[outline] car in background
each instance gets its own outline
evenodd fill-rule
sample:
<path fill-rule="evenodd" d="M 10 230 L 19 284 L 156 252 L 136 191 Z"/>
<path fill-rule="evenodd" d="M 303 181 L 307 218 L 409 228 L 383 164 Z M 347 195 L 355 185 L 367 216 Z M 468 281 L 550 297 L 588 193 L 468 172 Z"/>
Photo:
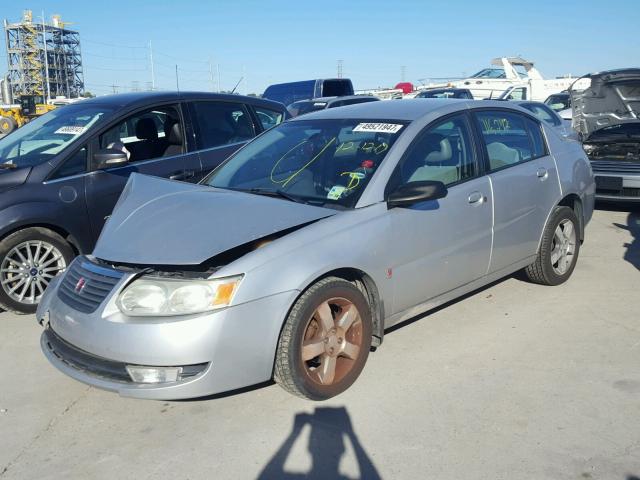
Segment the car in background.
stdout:
<path fill-rule="evenodd" d="M 381 100 L 373 95 L 351 95 L 353 96 L 333 97 L 323 97 L 310 100 L 304 100 L 295 102 L 287 107 L 287 109 L 292 117 L 294 117 L 315 111 L 324 109 L 333 108 L 349 105 L 371 102 Z"/>
<path fill-rule="evenodd" d="M 590 160 L 596 181 L 596 199 L 604 201 L 629 202 L 640 203 L 640 68 L 629 68 L 588 74 L 582 77 L 591 83 L 588 87 L 580 90 L 570 89 L 573 112 L 573 127 L 578 133 L 583 143 L 583 147 Z"/>
<path fill-rule="evenodd" d="M 571 99 L 570 95 L 568 91 L 564 91 L 559 93 L 553 94 L 549 96 L 544 100 L 544 104 L 556 112 L 560 112 L 569 109 L 571 106 Z"/>
<path fill-rule="evenodd" d="M 52 111 L 34 120 L 0 140 L 0 307 L 20 313 L 33 313 L 50 279 L 66 269 L 75 255 L 90 253 L 105 221 L 111 213 L 131 173 L 136 172 L 190 182 L 197 182 L 250 139 L 286 118 L 288 114 L 283 105 L 258 98 L 204 93 L 148 92 L 114 95 L 85 100 Z"/>
<path fill-rule="evenodd" d="M 533 113 L 536 117 L 550 126 L 560 135 L 565 138 L 579 141 L 578 134 L 572 129 L 571 122 L 560 117 L 559 113 L 555 112 L 548 106 L 542 102 L 524 101 L 516 101 L 513 102 Z"/>
<path fill-rule="evenodd" d="M 49 362 L 71 378 L 126 396 L 151 399 L 174 399 L 200 397 L 264 382 L 272 378 L 288 392 L 307 399 L 324 400 L 341 393 L 358 379 L 372 347 L 381 345 L 385 329 L 522 269 L 531 282 L 555 286 L 568 280 L 575 267 L 584 233 L 593 211 L 594 182 L 587 158 L 579 142 L 565 142 L 528 111 L 507 102 L 428 99 L 392 102 L 374 102 L 318 111 L 285 122 L 251 141 L 196 186 L 133 174 L 92 255 L 77 258 L 67 271 L 50 283 L 36 316 L 43 328 L 40 345 Z"/>
<path fill-rule="evenodd" d="M 443 98 L 466 99 L 473 100 L 473 97 L 469 89 L 459 88 L 439 88 L 437 89 L 432 89 L 424 90 L 417 94 L 414 98 Z"/>
<path fill-rule="evenodd" d="M 351 79 L 339 78 L 334 79 L 318 79 L 284 83 L 271 85 L 265 89 L 262 98 L 279 102 L 285 105 L 289 105 L 297 101 L 324 97 L 345 96 L 355 95 Z"/>

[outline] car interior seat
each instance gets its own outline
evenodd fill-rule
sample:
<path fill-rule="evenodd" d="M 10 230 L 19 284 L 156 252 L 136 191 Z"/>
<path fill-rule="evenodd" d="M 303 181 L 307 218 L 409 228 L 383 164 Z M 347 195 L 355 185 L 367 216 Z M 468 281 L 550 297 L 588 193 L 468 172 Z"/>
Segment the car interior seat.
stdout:
<path fill-rule="evenodd" d="M 132 160 L 136 161 L 154 158 L 156 155 L 158 144 L 158 131 L 155 122 L 150 118 L 142 118 L 137 121 L 135 129 L 136 137 L 141 141 L 130 144 L 129 148 L 131 152 Z"/>
<path fill-rule="evenodd" d="M 520 155 L 517 149 L 509 147 L 501 142 L 492 142 L 487 145 L 487 149 L 489 156 L 491 169 L 497 169 L 507 165 L 511 165 L 520 162 Z"/>
<path fill-rule="evenodd" d="M 164 130 L 165 134 L 165 147 L 162 156 L 169 156 L 178 155 L 183 153 L 183 138 L 181 126 L 178 120 L 170 119 L 165 124 Z"/>
<path fill-rule="evenodd" d="M 447 185 L 455 182 L 459 180 L 459 170 L 458 161 L 454 158 L 453 151 L 450 140 L 445 136 L 437 134 L 427 134 L 424 140 L 422 152 L 422 164 L 417 166 L 408 179 L 409 182 L 420 181 L 440 181 Z"/>
<path fill-rule="evenodd" d="M 238 117 L 236 122 L 235 133 L 229 142 L 232 143 L 245 141 L 251 139 L 253 136 L 253 130 L 250 122 L 247 115 L 243 114 Z"/>

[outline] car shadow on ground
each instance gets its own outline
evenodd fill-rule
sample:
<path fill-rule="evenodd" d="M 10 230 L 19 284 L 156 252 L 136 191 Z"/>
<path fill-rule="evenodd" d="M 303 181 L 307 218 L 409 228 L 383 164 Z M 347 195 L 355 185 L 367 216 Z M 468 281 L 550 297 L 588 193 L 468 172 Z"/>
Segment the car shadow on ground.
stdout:
<path fill-rule="evenodd" d="M 360 442 L 354 430 L 347 410 L 343 407 L 316 407 L 314 414 L 304 413 L 299 413 L 295 415 L 291 431 L 257 478 L 261 480 L 277 479 L 281 480 L 304 479 L 339 479 L 354 478 L 343 475 L 339 470 L 341 459 L 347 451 L 345 441 L 349 442 L 354 453 L 360 475 L 355 478 L 371 480 L 381 479 L 379 473 Z M 310 428 L 307 449 L 311 458 L 311 469 L 307 472 L 290 472 L 285 470 L 285 464 L 297 440 L 302 437 L 302 433 L 307 424 Z"/>
<path fill-rule="evenodd" d="M 613 222 L 615 227 L 628 231 L 632 237 L 631 242 L 625 243 L 624 246 L 626 249 L 623 256 L 624 260 L 632 264 L 636 269 L 640 270 L 640 205 L 636 204 L 631 205 L 625 204 L 613 203 L 599 204 L 595 206 L 600 210 L 623 212 L 629 212 L 625 224 Z"/>

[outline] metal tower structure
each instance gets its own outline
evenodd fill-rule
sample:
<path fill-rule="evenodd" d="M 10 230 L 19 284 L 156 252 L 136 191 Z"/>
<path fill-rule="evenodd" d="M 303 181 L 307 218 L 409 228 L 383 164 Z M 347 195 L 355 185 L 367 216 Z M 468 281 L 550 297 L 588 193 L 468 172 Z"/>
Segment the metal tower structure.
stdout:
<path fill-rule="evenodd" d="M 8 64 L 8 76 L 11 93 L 14 99 L 22 95 L 41 95 L 49 100 L 61 95 L 68 98 L 78 98 L 84 91 L 84 81 L 79 33 L 66 28 L 59 15 L 53 15 L 51 23 L 45 23 L 44 18 L 41 23 L 34 22 L 32 12 L 27 9 L 20 23 L 10 23 L 4 19 L 4 25 Z"/>

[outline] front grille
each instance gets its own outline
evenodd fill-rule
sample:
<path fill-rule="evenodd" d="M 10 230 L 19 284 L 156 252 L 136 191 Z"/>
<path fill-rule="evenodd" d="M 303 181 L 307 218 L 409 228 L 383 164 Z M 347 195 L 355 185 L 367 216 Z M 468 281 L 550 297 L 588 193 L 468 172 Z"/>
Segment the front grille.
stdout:
<path fill-rule="evenodd" d="M 627 162 L 623 161 L 591 161 L 592 170 L 595 172 L 605 173 L 620 174 L 640 174 L 640 163 Z"/>
<path fill-rule="evenodd" d="M 73 262 L 66 273 L 60 285 L 58 292 L 59 298 L 65 303 L 76 310 L 85 313 L 93 313 L 113 289 L 123 276 L 123 273 L 113 269 L 100 266 L 90 261 L 85 257 L 80 257 Z"/>
<path fill-rule="evenodd" d="M 56 334 L 51 328 L 47 328 L 44 333 L 45 343 L 48 350 L 64 364 L 76 370 L 107 380 L 122 383 L 133 383 L 126 369 L 126 364 L 96 356 L 75 347 L 68 343 Z M 182 372 L 180 375 L 180 380 L 191 378 L 203 372 L 209 364 L 207 363 L 197 364 L 182 366 Z"/>
<path fill-rule="evenodd" d="M 131 379 L 126 370 L 124 363 L 117 362 L 94 356 L 88 353 L 74 347 L 60 338 L 50 327 L 44 331 L 45 339 L 45 343 L 50 352 L 66 365 L 80 371 L 91 373 L 93 375 L 107 380 L 128 383 L 132 383 Z"/>

